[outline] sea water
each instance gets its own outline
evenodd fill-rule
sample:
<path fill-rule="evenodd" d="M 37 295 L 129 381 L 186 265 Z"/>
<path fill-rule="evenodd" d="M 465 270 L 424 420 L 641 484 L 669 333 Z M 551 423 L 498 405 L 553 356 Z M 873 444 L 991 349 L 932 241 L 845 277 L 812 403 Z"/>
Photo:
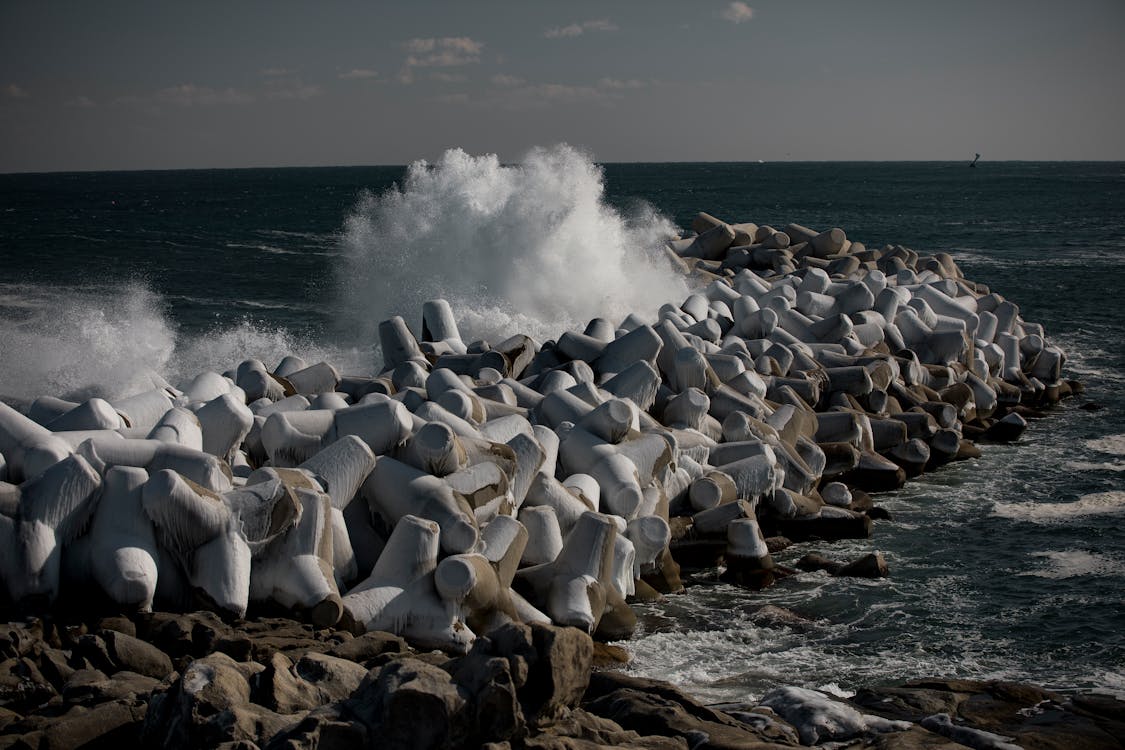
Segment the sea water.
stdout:
<path fill-rule="evenodd" d="M 439 295 L 451 300 L 467 340 L 526 332 L 542 340 L 601 316 L 617 323 L 628 311 L 650 316 L 664 302 L 679 302 L 689 289 L 660 259 L 659 245 L 701 209 L 731 221 L 841 228 L 870 247 L 901 243 L 923 253 L 949 251 L 966 274 L 1012 300 L 1068 352 L 1067 373 L 1084 381 L 1088 391 L 1035 423 L 1015 445 L 983 446 L 983 458 L 949 466 L 876 499 L 892 516 L 876 523 L 873 539 L 796 546 L 776 556 L 783 565 L 814 549 L 842 560 L 880 549 L 891 567 L 888 579 L 837 579 L 818 573 L 795 575 L 762 592 L 747 592 L 700 574 L 686 593 L 638 608 L 641 628 L 628 645 L 636 673 L 672 680 L 707 700 L 746 700 L 781 682 L 846 693 L 858 687 L 929 675 L 1028 680 L 1059 689 L 1096 689 L 1125 697 L 1125 183 L 1123 163 L 854 163 L 605 164 L 567 146 L 536 149 L 516 166 L 453 149 L 432 163 L 381 167 L 0 175 L 0 398 L 18 404 L 42 394 L 80 397 L 129 395 L 150 369 L 175 382 L 205 369 L 226 370 L 250 356 L 272 364 L 290 352 L 312 361 L 327 358 L 347 372 L 372 373 L 380 361 L 373 332 L 381 319 L 398 313 L 417 326 L 422 301 Z M 762 616 L 763 605 L 785 607 L 803 619 L 783 623 Z"/>

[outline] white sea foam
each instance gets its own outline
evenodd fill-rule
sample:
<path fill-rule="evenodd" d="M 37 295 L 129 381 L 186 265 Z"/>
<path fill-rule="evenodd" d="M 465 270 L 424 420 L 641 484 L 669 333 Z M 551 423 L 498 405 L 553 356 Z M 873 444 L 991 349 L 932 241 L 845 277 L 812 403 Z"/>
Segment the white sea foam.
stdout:
<path fill-rule="evenodd" d="M 996 503 L 991 515 L 1010 519 L 1041 524 L 1065 523 L 1069 519 L 1089 516 L 1121 513 L 1125 505 L 1125 491 L 1109 491 L 1085 495 L 1073 502 L 1055 503 Z"/>
<path fill-rule="evenodd" d="M 1061 551 L 1047 551 L 1031 553 L 1031 557 L 1047 560 L 1046 567 L 1024 572 L 1020 575 L 1060 580 L 1083 576 L 1119 576 L 1125 574 L 1125 562 L 1115 558 L 1082 550 L 1065 550 Z"/>
<path fill-rule="evenodd" d="M 224 372 L 248 357 L 260 358 L 270 367 L 292 352 L 312 362 L 327 358 L 348 371 L 355 371 L 355 363 L 370 358 L 350 351 L 334 350 L 296 338 L 284 330 L 262 328 L 247 322 L 222 330 L 216 329 L 197 336 L 181 335 L 165 314 L 166 300 L 139 282 L 110 287 L 63 288 L 47 286 L 26 286 L 18 298 L 5 296 L 3 307 L 13 314 L 0 316 L 0 398 L 25 402 L 43 394 L 76 399 L 93 397 L 121 398 L 151 387 L 150 373 L 157 373 L 174 384 L 208 369 Z"/>
<path fill-rule="evenodd" d="M 347 221 L 342 240 L 347 259 L 340 267 L 340 313 L 360 340 L 370 340 L 379 320 L 401 314 L 415 328 L 423 301 L 442 296 L 450 301 L 466 338 L 507 336 L 519 332 L 546 339 L 600 316 L 617 323 L 630 312 L 653 316 L 661 303 L 681 301 L 688 291 L 682 275 L 674 272 L 658 248 L 675 232 L 671 223 L 648 208 L 627 217 L 605 202 L 602 170 L 586 155 L 566 145 L 532 150 L 518 165 L 502 166 L 495 155 L 471 156 L 459 149 L 448 150 L 434 165 L 419 160 L 410 166 L 402 184 L 377 195 L 365 195 Z"/>
<path fill-rule="evenodd" d="M 1097 471 L 1120 472 L 1125 471 L 1125 463 L 1105 462 L 1095 463 L 1097 462 L 1090 462 L 1070 461 L 1065 464 L 1066 468 L 1078 471 Z"/>
<path fill-rule="evenodd" d="M 1117 434 L 1104 436 L 1096 439 L 1086 441 L 1086 446 L 1094 450 L 1104 453 L 1116 455 L 1125 455 L 1125 434 Z"/>

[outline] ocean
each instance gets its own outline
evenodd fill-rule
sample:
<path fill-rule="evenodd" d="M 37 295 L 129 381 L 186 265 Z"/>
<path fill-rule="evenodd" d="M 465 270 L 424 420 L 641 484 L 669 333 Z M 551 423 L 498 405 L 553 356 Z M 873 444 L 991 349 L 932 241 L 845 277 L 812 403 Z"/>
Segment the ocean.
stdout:
<path fill-rule="evenodd" d="M 888 579 L 836 579 L 820 573 L 790 577 L 762 592 L 744 591 L 703 574 L 686 593 L 638 608 L 641 629 L 627 645 L 637 674 L 671 680 L 707 701 L 747 700 L 780 683 L 847 693 L 859 687 L 930 675 L 1025 680 L 1062 690 L 1094 690 L 1125 696 L 1125 163 L 1010 162 L 826 163 L 597 164 L 583 152 L 561 146 L 535 150 L 517 166 L 450 150 L 434 163 L 403 166 L 0 175 L 0 398 L 15 404 L 43 395 L 124 397 L 152 369 L 175 382 L 208 368 L 223 371 L 252 355 L 272 366 L 286 353 L 333 361 L 350 374 L 377 370 L 377 322 L 395 313 L 418 325 L 422 300 L 442 295 L 451 301 L 467 340 L 526 332 L 543 340 L 600 315 L 616 322 L 632 311 L 651 316 L 663 302 L 679 303 L 688 290 L 652 249 L 701 210 L 732 221 L 842 229 L 865 245 L 902 244 L 923 253 L 950 252 L 966 275 L 1013 300 L 1069 354 L 1065 371 L 1088 389 L 1030 427 L 1018 444 L 984 447 L 982 458 L 949 466 L 875 499 L 891 512 L 869 540 L 792 547 L 776 558 L 790 564 L 812 548 L 842 560 L 880 549 L 892 571 Z M 783 606 L 805 619 L 788 625 L 760 616 L 763 605 Z"/>

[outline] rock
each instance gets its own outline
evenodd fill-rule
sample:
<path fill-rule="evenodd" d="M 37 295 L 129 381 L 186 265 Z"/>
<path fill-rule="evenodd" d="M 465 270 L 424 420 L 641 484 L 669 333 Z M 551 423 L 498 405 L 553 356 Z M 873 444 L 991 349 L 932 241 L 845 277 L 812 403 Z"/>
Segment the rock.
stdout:
<path fill-rule="evenodd" d="M 691 747 L 712 748 L 767 748 L 789 746 L 776 744 L 749 726 L 721 712 L 700 704 L 670 684 L 631 676 L 618 672 L 605 671 L 592 674 L 583 705 L 587 711 L 613 720 L 626 729 L 633 729 L 641 734 L 657 734 L 685 739 Z M 701 744 L 704 735 L 708 738 Z"/>
<path fill-rule="evenodd" d="M 1001 742 L 982 735 L 955 731 L 963 728 L 1009 738 L 1012 745 L 1029 748 L 1121 748 L 1120 738 L 1125 736 L 1125 702 L 1105 696 L 1073 696 L 1068 698 L 1032 685 L 997 681 L 950 680 L 916 680 L 897 687 L 871 688 L 859 691 L 850 701 L 866 710 L 889 718 L 920 722 L 929 729 L 960 742 L 976 742 L 978 747 Z"/>
<path fill-rule="evenodd" d="M 838 561 L 832 560 L 818 553 L 813 552 L 802 556 L 795 564 L 797 568 L 803 571 L 810 572 L 822 570 L 826 571 L 831 575 L 836 575 L 845 565 Z"/>
<path fill-rule="evenodd" d="M 835 572 L 835 575 L 843 577 L 860 577 L 874 578 L 887 577 L 889 573 L 883 554 L 877 551 L 865 555 L 845 565 Z"/>
<path fill-rule="evenodd" d="M 117 669 L 130 671 L 156 679 L 165 679 L 173 670 L 169 656 L 156 647 L 137 638 L 112 630 L 103 631 L 103 637 L 108 655 Z"/>
<path fill-rule="evenodd" d="M 55 689 L 30 658 L 24 657 L 10 659 L 0 662 L 0 705 L 5 705 L 20 711 L 33 709 L 41 705 L 57 694 Z"/>
<path fill-rule="evenodd" d="M 405 640 L 399 636 L 381 631 L 370 631 L 357 636 L 334 647 L 327 652 L 330 655 L 364 664 L 372 659 L 385 653 L 402 653 L 408 650 Z"/>
<path fill-rule="evenodd" d="M 911 727 L 910 722 L 889 720 L 875 715 L 864 714 L 847 704 L 817 691 L 795 687 L 782 687 L 770 691 L 760 700 L 760 705 L 771 709 L 797 729 L 802 744 L 813 745 L 832 740 L 846 740 L 869 733 L 904 731 Z"/>
<path fill-rule="evenodd" d="M 593 657 L 593 640 L 576 628 L 532 624 L 530 628 L 536 658 L 530 663 L 524 701 L 529 721 L 557 716 L 564 708 L 571 708 L 579 705 L 589 683 Z"/>
<path fill-rule="evenodd" d="M 592 665 L 594 669 L 610 667 L 627 664 L 631 661 L 631 657 L 627 649 L 617 646 L 596 641 L 593 645 L 594 648 Z"/>
<path fill-rule="evenodd" d="M 75 706 L 65 714 L 51 721 L 44 731 L 40 746 L 42 749 L 135 747 L 139 745 L 141 728 L 147 708 L 146 703 L 127 700 L 109 702 L 90 708 Z"/>
<path fill-rule="evenodd" d="M 116 673 L 111 677 L 100 675 L 103 679 L 73 680 L 67 683 L 62 692 L 63 700 L 68 703 L 74 703 L 88 706 L 109 701 L 128 701 L 140 698 L 147 699 L 148 695 L 159 686 L 160 682 L 154 678 L 124 670 Z"/>
<path fill-rule="evenodd" d="M 448 747 L 467 734 L 467 719 L 465 712 L 467 697 L 444 670 L 416 659 L 404 658 L 393 661 L 377 672 L 372 672 L 343 706 L 345 715 L 362 723 L 371 736 L 380 737 L 380 747 L 424 750 Z"/>
<path fill-rule="evenodd" d="M 259 738 L 271 736 L 295 723 L 292 719 L 250 702 L 251 690 L 246 674 L 239 665 L 224 654 L 212 654 L 191 663 L 179 678 L 168 684 L 167 688 L 152 695 L 143 728 L 142 741 L 147 746 L 170 748 L 195 748 L 216 745 L 223 742 L 245 740 L 257 742 Z"/>

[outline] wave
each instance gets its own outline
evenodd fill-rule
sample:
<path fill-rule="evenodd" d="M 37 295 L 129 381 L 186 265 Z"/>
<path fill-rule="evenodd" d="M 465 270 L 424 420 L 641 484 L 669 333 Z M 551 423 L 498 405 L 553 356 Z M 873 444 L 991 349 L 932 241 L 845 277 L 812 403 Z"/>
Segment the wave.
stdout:
<path fill-rule="evenodd" d="M 1109 491 L 1084 495 L 1076 501 L 1059 503 L 996 503 L 992 511 L 993 516 L 1041 524 L 1063 523 L 1070 519 L 1090 516 L 1120 513 L 1125 505 L 1125 491 Z"/>
<path fill-rule="evenodd" d="M 44 394 L 79 400 L 97 396 L 115 400 L 151 387 L 151 372 L 177 385 L 205 370 L 226 371 L 247 358 L 259 358 L 271 367 L 287 354 L 296 354 L 311 362 L 327 359 L 351 371 L 370 372 L 370 353 L 305 340 L 281 328 L 271 328 L 245 320 L 234 326 L 209 330 L 198 335 L 183 335 L 167 315 L 167 301 L 140 281 L 112 286 L 64 287 L 25 285 L 19 298 L 4 301 L 5 313 L 0 319 L 0 399 L 23 403 Z"/>
<path fill-rule="evenodd" d="M 654 316 L 660 304 L 683 299 L 688 285 L 663 256 L 659 248 L 675 231 L 670 221 L 645 206 L 626 216 L 606 202 L 602 171 L 586 155 L 566 145 L 533 149 L 518 165 L 502 166 L 495 155 L 472 156 L 459 149 L 447 150 L 434 165 L 421 160 L 410 165 L 402 183 L 378 195 L 365 194 L 347 219 L 342 237 L 345 258 L 340 267 L 340 307 L 351 331 L 370 340 L 379 321 L 396 314 L 414 322 L 424 301 L 442 296 L 450 301 L 468 339 L 504 337 L 519 332 L 546 339 L 598 316 L 618 322 L 630 312 Z"/>

